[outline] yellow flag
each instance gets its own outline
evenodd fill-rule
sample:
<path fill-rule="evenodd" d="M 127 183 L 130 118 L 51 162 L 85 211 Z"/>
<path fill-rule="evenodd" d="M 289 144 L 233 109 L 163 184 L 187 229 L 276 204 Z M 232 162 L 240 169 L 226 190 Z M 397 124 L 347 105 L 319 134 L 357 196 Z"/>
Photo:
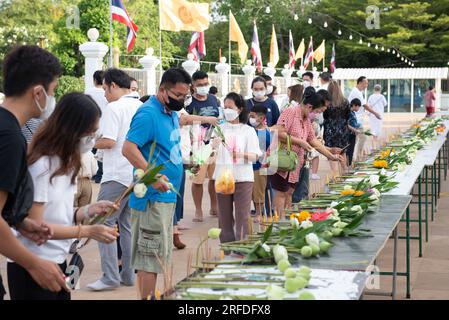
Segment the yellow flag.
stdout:
<path fill-rule="evenodd" d="M 230 10 L 229 17 L 230 27 L 230 41 L 237 42 L 238 44 L 238 51 L 241 63 L 242 65 L 246 62 L 248 50 L 249 48 L 245 40 L 242 32 L 234 16 Z"/>
<path fill-rule="evenodd" d="M 323 41 L 319 47 L 315 50 L 314 54 L 314 58 L 317 63 L 319 63 L 323 58 L 324 60 L 325 54 L 325 40 L 323 40 Z"/>
<path fill-rule="evenodd" d="M 176 32 L 181 31 L 203 32 L 205 30 L 209 27 L 209 3 L 192 3 L 185 0 L 165 0 L 163 1 L 159 1 L 160 19 L 160 24 L 161 30 L 172 31 Z"/>
<path fill-rule="evenodd" d="M 279 60 L 279 55 L 278 44 L 275 29 L 274 24 L 272 27 L 272 34 L 270 46 L 270 64 L 271 62 L 273 69 L 278 64 Z"/>
<path fill-rule="evenodd" d="M 304 38 L 303 38 L 297 50 L 295 57 L 296 60 L 301 59 L 303 59 L 305 51 L 305 47 Z"/>

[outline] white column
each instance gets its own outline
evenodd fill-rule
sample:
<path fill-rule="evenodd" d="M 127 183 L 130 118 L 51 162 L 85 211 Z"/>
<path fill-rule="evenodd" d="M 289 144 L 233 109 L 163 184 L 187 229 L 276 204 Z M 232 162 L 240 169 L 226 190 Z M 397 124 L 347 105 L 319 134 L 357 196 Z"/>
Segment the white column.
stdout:
<path fill-rule="evenodd" d="M 200 66 L 200 64 L 196 61 L 194 59 L 194 55 L 190 53 L 187 55 L 187 59 L 186 61 L 182 63 L 182 67 L 192 76 L 195 72 L 199 70 Z"/>
<path fill-rule="evenodd" d="M 276 81 L 275 77 L 276 73 L 276 69 L 274 68 L 273 67 L 271 62 L 270 61 L 267 65 L 267 67 L 263 70 L 264 74 L 265 74 L 271 77 L 272 79 L 272 83 L 274 86 Z"/>
<path fill-rule="evenodd" d="M 248 98 L 252 97 L 252 92 L 251 88 L 252 80 L 254 79 L 255 73 L 256 68 L 252 65 L 252 61 L 251 60 L 247 60 L 247 62 L 245 66 L 242 69 L 245 75 L 245 81 L 247 90 L 246 91 L 246 97 L 244 98 Z"/>
<path fill-rule="evenodd" d="M 146 95 L 155 95 L 157 91 L 156 78 L 156 69 L 160 62 L 158 58 L 154 56 L 154 48 L 147 48 L 145 56 L 138 61 L 143 67 L 144 72 L 145 70 L 146 80 L 147 78 L 146 85 Z"/>
<path fill-rule="evenodd" d="M 284 79 L 285 87 L 287 92 L 288 87 L 292 86 L 291 85 L 291 77 L 294 71 L 294 70 L 290 68 L 290 66 L 286 64 L 285 66 L 284 64 L 284 68 L 281 73 Z"/>
<path fill-rule="evenodd" d="M 216 65 L 215 68 L 219 76 L 221 93 L 222 97 L 224 97 L 228 94 L 230 90 L 229 85 L 229 76 L 230 68 L 229 64 L 226 63 L 226 57 L 222 57 L 219 64 Z"/>
<path fill-rule="evenodd" d="M 79 49 L 85 58 L 85 74 L 84 78 L 85 84 L 85 90 L 94 87 L 93 80 L 93 75 L 95 71 L 103 69 L 103 59 L 108 51 L 109 49 L 107 45 L 103 43 L 97 41 L 99 36 L 99 32 L 96 28 L 92 28 L 88 30 L 87 34 L 90 41 L 79 46 Z"/>

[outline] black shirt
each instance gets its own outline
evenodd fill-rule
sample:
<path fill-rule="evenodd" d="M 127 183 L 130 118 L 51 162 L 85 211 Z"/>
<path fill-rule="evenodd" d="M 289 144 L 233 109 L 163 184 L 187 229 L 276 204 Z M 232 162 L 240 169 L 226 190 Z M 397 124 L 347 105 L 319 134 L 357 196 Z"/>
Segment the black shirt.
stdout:
<path fill-rule="evenodd" d="M 0 190 L 8 193 L 6 202 L 1 214 L 10 226 L 16 225 L 25 219 L 33 203 L 33 197 L 34 193 L 32 179 L 28 172 L 27 159 L 27 145 L 16 117 L 7 110 L 0 106 Z"/>

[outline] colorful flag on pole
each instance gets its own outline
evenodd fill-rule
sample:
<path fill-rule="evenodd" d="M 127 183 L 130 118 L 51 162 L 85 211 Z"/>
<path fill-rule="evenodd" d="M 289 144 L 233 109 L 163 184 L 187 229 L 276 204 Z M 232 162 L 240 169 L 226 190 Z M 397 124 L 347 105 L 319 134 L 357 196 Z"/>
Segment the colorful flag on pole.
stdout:
<path fill-rule="evenodd" d="M 138 28 L 133 21 L 127 12 L 121 0 L 111 0 L 111 7 L 112 19 L 127 26 L 127 48 L 128 52 L 131 52 L 134 46 L 137 34 Z"/>
<path fill-rule="evenodd" d="M 270 63 L 271 63 L 273 68 L 275 68 L 279 61 L 279 53 L 277 39 L 274 24 L 272 27 L 272 35 L 270 45 Z"/>
<path fill-rule="evenodd" d="M 304 59 L 304 69 L 307 69 L 308 65 L 313 61 L 314 52 L 313 51 L 313 42 L 312 38 L 311 38 L 308 49 L 306 55 Z"/>
<path fill-rule="evenodd" d="M 304 38 L 303 38 L 296 52 L 295 58 L 296 60 L 300 59 L 302 60 L 304 56 L 305 51 L 305 47 Z"/>
<path fill-rule="evenodd" d="M 234 16 L 230 10 L 229 17 L 230 27 L 230 41 L 233 41 L 238 43 L 238 51 L 241 63 L 242 65 L 246 62 L 248 50 L 249 49 L 242 32 Z"/>
<path fill-rule="evenodd" d="M 192 53 L 194 55 L 194 59 L 195 61 L 199 61 L 204 57 L 206 56 L 206 49 L 204 37 L 204 32 L 194 32 L 192 35 L 191 41 L 189 46 L 188 53 Z"/>
<path fill-rule="evenodd" d="M 296 60 L 295 55 L 296 57 L 295 50 L 295 49 L 293 41 L 293 37 L 290 29 L 289 34 L 289 63 L 290 69 L 294 69 L 295 68 Z"/>
<path fill-rule="evenodd" d="M 252 41 L 251 53 L 253 62 L 255 66 L 256 66 L 259 73 L 261 73 L 263 65 L 262 60 L 260 47 L 256 23 L 254 20 L 254 25 Z"/>
<path fill-rule="evenodd" d="M 325 40 L 323 40 L 323 41 L 320 45 L 314 52 L 314 58 L 317 63 L 321 62 L 325 57 Z"/>
<path fill-rule="evenodd" d="M 210 20 L 209 11 L 209 3 L 194 3 L 184 0 L 165 0 L 159 1 L 160 19 L 160 26 L 161 30 L 172 31 L 174 32 L 183 31 L 202 32 L 208 29 Z"/>
<path fill-rule="evenodd" d="M 333 45 L 332 52 L 332 56 L 330 66 L 330 72 L 333 73 L 335 72 L 336 66 L 336 57 L 335 46 L 335 42 Z"/>

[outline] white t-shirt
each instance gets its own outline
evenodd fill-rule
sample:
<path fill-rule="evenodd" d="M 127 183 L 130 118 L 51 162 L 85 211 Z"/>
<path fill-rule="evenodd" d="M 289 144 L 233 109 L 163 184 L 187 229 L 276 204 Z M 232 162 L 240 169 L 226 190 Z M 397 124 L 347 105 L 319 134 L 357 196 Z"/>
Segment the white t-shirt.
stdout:
<path fill-rule="evenodd" d="M 374 93 L 369 97 L 368 102 L 369 106 L 382 116 L 384 113 L 384 109 L 388 104 L 386 99 L 385 96 L 380 93 Z M 376 117 L 374 115 L 370 113 L 370 116 Z"/>
<path fill-rule="evenodd" d="M 71 175 L 55 176 L 50 183 L 50 178 L 55 171 L 59 168 L 59 158 L 44 156 L 28 168 L 33 181 L 34 187 L 34 202 L 44 203 L 44 211 L 43 220 L 48 224 L 57 224 L 71 227 L 74 223 L 74 197 L 76 190 L 76 185 L 71 183 Z M 59 240 L 50 240 L 40 246 L 31 241 L 19 234 L 18 239 L 32 252 L 41 258 L 60 264 L 66 260 L 73 239 Z"/>
<path fill-rule="evenodd" d="M 103 171 L 102 182 L 113 181 L 120 183 L 127 187 L 132 183 L 133 177 L 133 167 L 129 162 L 122 154 L 122 148 L 133 117 L 137 110 L 143 103 L 133 95 L 125 95 L 118 100 L 108 104 L 102 117 L 100 123 L 100 127 L 103 137 L 115 141 L 115 144 L 112 149 L 104 149 L 103 162 Z"/>
<path fill-rule="evenodd" d="M 90 88 L 85 91 L 85 94 L 91 96 L 93 99 L 98 105 L 103 113 L 104 113 L 104 110 L 108 103 L 108 102 L 105 97 L 105 92 L 102 88 L 92 87 L 94 88 Z"/>
<path fill-rule="evenodd" d="M 259 158 L 263 154 L 259 147 L 259 140 L 256 131 L 251 127 L 245 124 L 231 124 L 227 122 L 221 126 L 221 128 L 225 137 L 225 141 L 229 148 L 233 148 L 238 152 L 251 153 L 256 154 Z M 214 181 L 218 178 L 222 170 L 230 169 L 233 173 L 236 182 L 254 182 L 254 176 L 252 163 L 250 163 L 241 159 L 237 159 L 237 163 L 233 162 L 232 154 L 221 144 L 219 145 L 214 176 Z"/>
<path fill-rule="evenodd" d="M 356 114 L 357 120 L 359 123 L 363 123 L 363 117 L 365 110 L 363 106 L 366 105 L 366 101 L 364 97 L 363 92 L 361 91 L 356 87 L 354 87 L 348 97 L 349 104 L 352 100 L 357 98 L 358 99 L 362 102 L 361 103 L 362 106 Z"/>
<path fill-rule="evenodd" d="M 180 127 L 181 151 L 183 162 L 185 164 L 189 164 L 190 162 L 190 153 L 192 149 L 191 142 L 190 133 L 192 129 L 192 125 L 186 125 Z M 188 115 L 187 111 L 184 108 L 177 112 L 179 117 L 181 117 L 181 115 Z"/>

